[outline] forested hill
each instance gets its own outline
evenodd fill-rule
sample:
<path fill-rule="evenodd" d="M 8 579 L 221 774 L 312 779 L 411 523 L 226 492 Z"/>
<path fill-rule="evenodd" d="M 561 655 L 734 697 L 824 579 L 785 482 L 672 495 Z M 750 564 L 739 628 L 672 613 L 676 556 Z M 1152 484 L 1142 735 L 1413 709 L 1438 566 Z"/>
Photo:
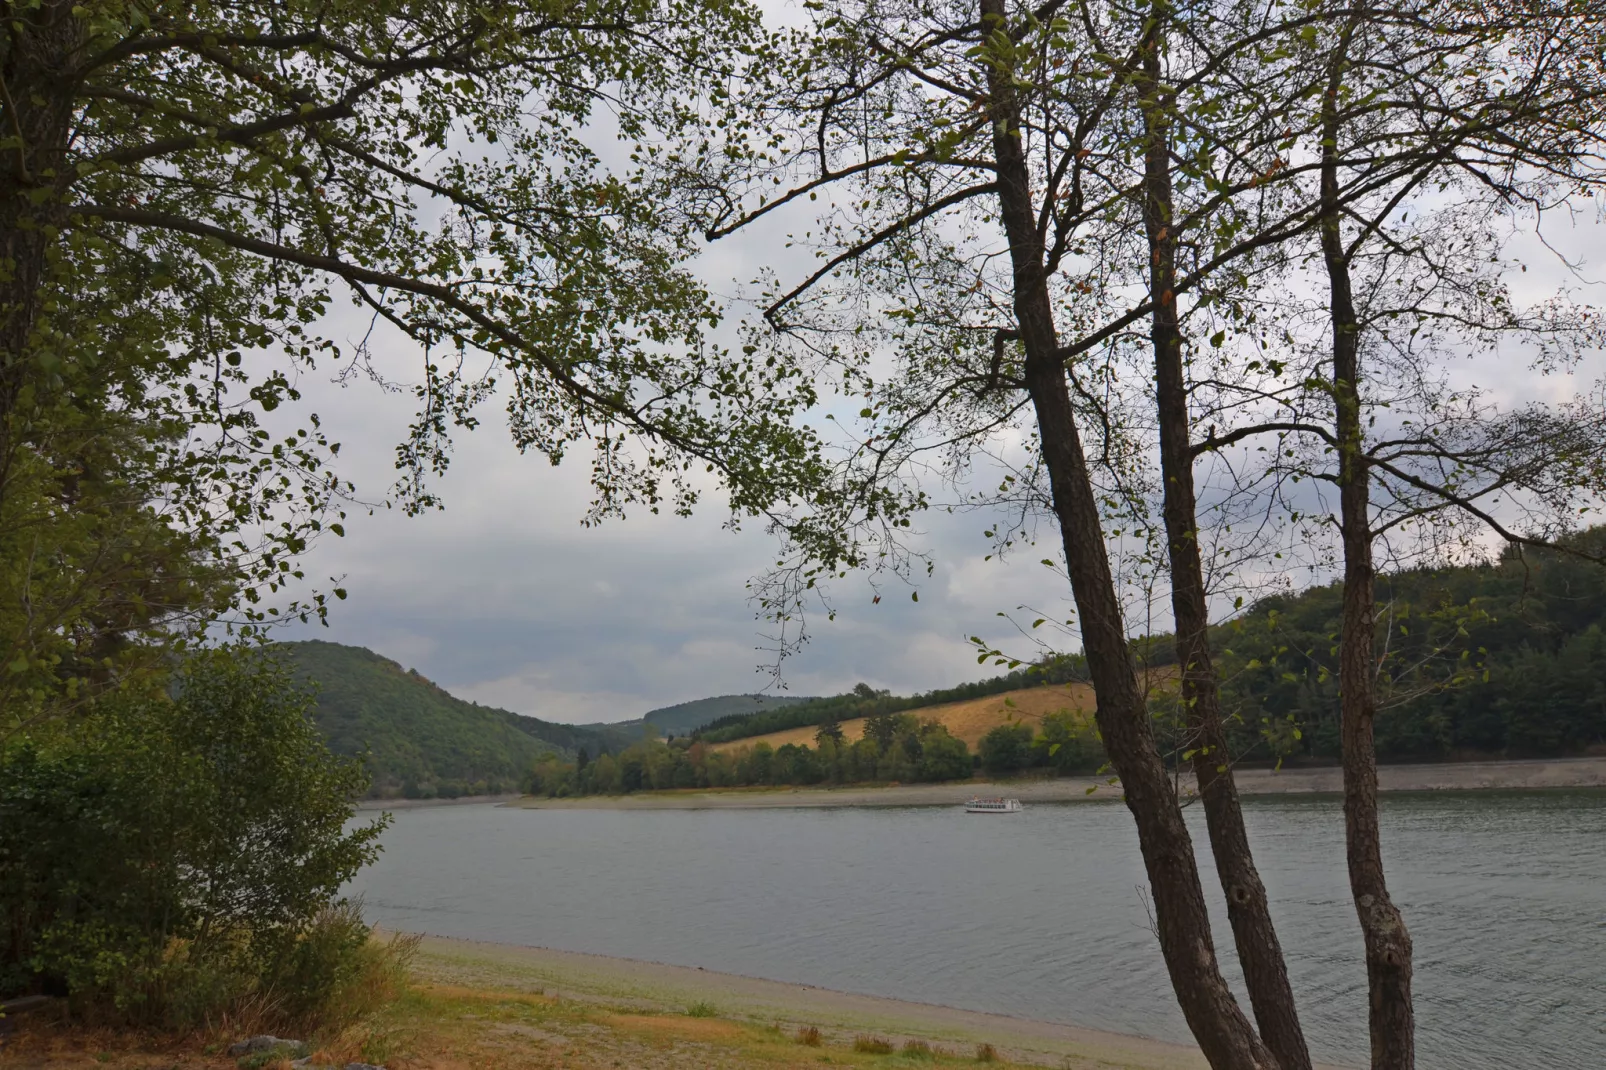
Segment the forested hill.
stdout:
<path fill-rule="evenodd" d="M 655 727 L 664 735 L 685 735 L 721 719 L 782 710 L 817 700 L 803 697 L 754 694 L 720 696 L 695 700 L 653 710 L 644 715 L 644 720 Z"/>
<path fill-rule="evenodd" d="M 974 683 L 907 696 L 896 696 L 861 683 L 852 691 L 840 695 L 807 699 L 783 708 L 749 713 L 734 713 L 710 722 L 694 734 L 711 744 L 743 739 L 788 729 L 856 719 L 883 713 L 904 712 L 943 704 L 991 696 L 1043 685 L 1087 681 L 1085 662 L 1079 655 L 1066 655 L 1038 665 L 1024 666 L 1007 674 Z"/>
<path fill-rule="evenodd" d="M 1381 577 L 1377 585 L 1377 647 L 1383 692 L 1376 724 L 1377 751 L 1385 760 L 1429 760 L 1487 755 L 1560 756 L 1606 747 L 1606 568 L 1573 555 L 1529 550 L 1484 566 L 1408 571 Z M 1241 732 L 1286 731 L 1278 726 L 1299 724 L 1301 739 L 1283 739 L 1286 753 L 1326 759 L 1338 755 L 1337 637 L 1342 591 L 1337 584 L 1260 602 L 1243 619 L 1215 630 L 1226 699 L 1242 721 Z M 1593 555 L 1606 554 L 1606 527 L 1576 535 L 1571 545 Z"/>
<path fill-rule="evenodd" d="M 539 757 L 554 752 L 570 757 L 582 745 L 592 753 L 621 749 L 634 741 L 641 731 L 557 724 L 458 699 L 419 674 L 366 649 L 319 641 L 277 644 L 276 650 L 288 659 L 300 676 L 318 684 L 317 723 L 335 752 L 352 756 L 367 751 L 374 795 L 451 796 L 520 790 Z"/>
<path fill-rule="evenodd" d="M 1379 669 L 1384 687 L 1376 728 L 1379 755 L 1383 760 L 1408 761 L 1483 756 L 1562 756 L 1606 747 L 1606 568 L 1574 555 L 1530 550 L 1481 566 L 1415 570 L 1382 576 L 1377 584 Z M 1336 584 L 1263 600 L 1212 634 L 1237 753 L 1247 757 L 1329 760 L 1338 757 L 1337 639 L 1342 589 Z M 912 696 L 895 696 L 860 685 L 854 692 L 773 711 L 713 721 L 698 734 L 709 742 L 738 740 L 786 729 L 892 711 L 901 712 L 1043 684 L 1086 680 L 1085 662 L 1076 655 L 969 685 Z M 1155 669 L 1175 662 L 1170 637 L 1162 634 L 1133 644 L 1138 660 Z M 1606 527 L 1577 535 L 1570 545 L 1594 556 L 1606 555 Z M 1162 701 L 1155 709 L 1161 737 L 1178 736 Z"/>

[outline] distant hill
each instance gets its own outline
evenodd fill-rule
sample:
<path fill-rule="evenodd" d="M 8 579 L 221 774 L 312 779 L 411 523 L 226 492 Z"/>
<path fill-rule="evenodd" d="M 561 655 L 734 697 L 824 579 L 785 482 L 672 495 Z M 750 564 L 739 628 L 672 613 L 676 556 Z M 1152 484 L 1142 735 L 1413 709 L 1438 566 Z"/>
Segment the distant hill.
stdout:
<path fill-rule="evenodd" d="M 1068 710 L 1085 720 L 1091 719 L 1096 704 L 1091 687 L 1088 683 L 1073 682 L 1034 686 L 987 696 L 911 708 L 918 720 L 939 722 L 956 738 L 965 742 L 972 752 L 977 751 L 982 737 L 993 728 L 1006 723 L 1024 724 L 1038 730 L 1047 714 Z M 777 749 L 787 744 L 815 747 L 817 725 L 804 725 L 711 745 L 715 751 L 730 751 L 764 742 Z M 864 737 L 867 718 L 859 716 L 837 722 L 849 744 Z M 1156 674 L 1156 685 L 1162 685 L 1174 677 L 1162 670 Z"/>
<path fill-rule="evenodd" d="M 1530 550 L 1481 565 L 1408 570 L 1380 576 L 1376 585 L 1380 704 L 1376 725 L 1376 750 L 1383 761 L 1428 761 L 1496 757 L 1546 757 L 1606 752 L 1606 567 L 1606 527 L 1596 527 L 1569 538 L 1570 553 Z M 1254 758 L 1331 763 L 1340 755 L 1337 639 L 1343 587 L 1333 584 L 1266 598 L 1211 631 L 1233 752 Z M 1086 679 L 1085 660 L 1076 654 L 969 685 L 899 697 L 861 685 L 852 692 L 766 712 L 729 716 L 703 726 L 696 734 L 707 745 L 809 742 L 822 722 L 837 722 L 853 740 L 867 714 L 890 712 L 1029 720 L 1025 706 L 1049 701 L 1045 684 L 1073 687 Z M 1155 689 L 1155 731 L 1167 753 L 1186 749 L 1181 717 L 1163 687 Z M 1133 640 L 1133 658 L 1161 676 L 1175 676 L 1173 637 L 1163 634 Z M 961 732 L 985 727 L 967 720 Z"/>
<path fill-rule="evenodd" d="M 639 738 L 642 730 L 608 726 L 587 728 L 553 723 L 458 699 L 424 677 L 367 649 L 319 641 L 280 643 L 274 648 L 287 659 L 299 676 L 318 684 L 317 722 L 336 754 L 357 755 L 367 752 L 374 794 L 382 797 L 487 794 L 521 790 L 530 769 L 541 756 L 555 752 L 569 758 L 583 745 L 591 754 L 620 749 Z"/>
<path fill-rule="evenodd" d="M 806 697 L 752 694 L 728 695 L 695 700 L 653 710 L 644 715 L 643 721 L 657 728 L 661 734 L 678 736 L 691 733 L 718 719 L 772 711 L 815 700 Z"/>

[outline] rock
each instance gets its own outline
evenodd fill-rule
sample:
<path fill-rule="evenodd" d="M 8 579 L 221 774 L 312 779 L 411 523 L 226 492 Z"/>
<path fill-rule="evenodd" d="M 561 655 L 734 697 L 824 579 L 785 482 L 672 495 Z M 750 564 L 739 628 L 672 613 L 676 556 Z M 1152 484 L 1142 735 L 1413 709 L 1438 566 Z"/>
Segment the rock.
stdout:
<path fill-rule="evenodd" d="M 337 1070 L 331 1065 L 314 1063 L 310 1056 L 292 1061 L 290 1065 L 298 1070 Z M 347 1064 L 342 1070 L 387 1070 L 384 1066 L 372 1064 L 352 1062 Z"/>
<path fill-rule="evenodd" d="M 269 1035 L 257 1035 L 235 1043 L 229 1046 L 226 1053 L 231 1057 L 239 1057 L 271 1050 L 280 1047 L 295 1048 L 304 1054 L 306 1045 L 300 1041 L 280 1038 Z"/>

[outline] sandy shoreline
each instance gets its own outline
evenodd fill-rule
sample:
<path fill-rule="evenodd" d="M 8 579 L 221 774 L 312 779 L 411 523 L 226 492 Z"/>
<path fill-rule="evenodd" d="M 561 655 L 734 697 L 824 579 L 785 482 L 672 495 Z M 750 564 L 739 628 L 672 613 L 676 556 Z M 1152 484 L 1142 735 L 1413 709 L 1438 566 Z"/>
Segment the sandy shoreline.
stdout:
<path fill-rule="evenodd" d="M 956 805 L 974 794 L 1006 794 L 1030 803 L 1120 799 L 1120 785 L 1110 785 L 1107 778 L 1066 778 L 993 784 L 976 782 L 878 787 L 746 789 L 657 792 L 561 799 L 525 797 L 504 804 L 524 808 L 562 809 L 665 810 Z M 1381 766 L 1379 787 L 1385 792 L 1606 788 L 1606 757 Z M 1235 774 L 1240 792 L 1247 795 L 1306 794 L 1336 794 L 1342 791 L 1341 771 L 1336 768 L 1241 769 Z M 1183 790 L 1191 790 L 1191 778 L 1183 777 Z"/>
<path fill-rule="evenodd" d="M 711 1002 L 721 1017 L 778 1024 L 788 1031 L 804 1025 L 816 1025 L 829 1037 L 851 1039 L 856 1033 L 871 1032 L 900 1041 L 911 1038 L 961 1045 L 992 1043 L 1010 1060 L 1053 1066 L 1104 1067 L 1125 1070 L 1200 1070 L 1208 1065 L 1196 1048 L 1142 1037 L 1002 1015 L 844 992 L 686 967 L 553 950 L 427 936 L 421 945 L 420 972 L 430 981 L 474 987 L 504 987 L 657 1012 L 676 1011 L 699 1001 Z"/>

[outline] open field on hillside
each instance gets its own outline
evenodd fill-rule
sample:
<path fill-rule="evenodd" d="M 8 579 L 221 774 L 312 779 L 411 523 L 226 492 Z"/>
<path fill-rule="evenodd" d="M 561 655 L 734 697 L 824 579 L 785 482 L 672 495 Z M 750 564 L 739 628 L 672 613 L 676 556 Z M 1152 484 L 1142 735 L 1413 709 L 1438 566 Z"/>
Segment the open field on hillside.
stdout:
<path fill-rule="evenodd" d="M 922 721 L 937 720 L 974 751 L 981 738 L 992 728 L 1012 720 L 1038 727 L 1045 715 L 1067 708 L 1090 718 L 1095 707 L 1091 685 L 1076 683 L 1063 685 L 1049 685 L 907 711 Z M 789 743 L 813 746 L 816 729 L 811 725 L 714 745 L 716 750 L 728 750 L 765 742 L 776 748 Z M 850 742 L 863 738 L 864 717 L 841 722 L 844 735 Z"/>

